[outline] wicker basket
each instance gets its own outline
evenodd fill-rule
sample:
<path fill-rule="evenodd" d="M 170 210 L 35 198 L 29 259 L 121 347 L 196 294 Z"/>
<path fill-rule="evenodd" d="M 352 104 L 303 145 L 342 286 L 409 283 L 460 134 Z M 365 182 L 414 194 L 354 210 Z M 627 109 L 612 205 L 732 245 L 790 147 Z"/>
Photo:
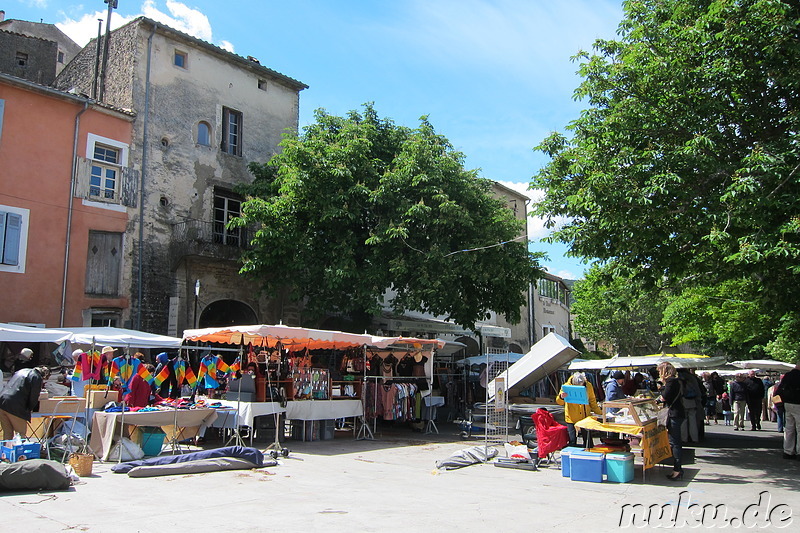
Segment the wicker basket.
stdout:
<path fill-rule="evenodd" d="M 69 462 L 79 477 L 86 477 L 91 476 L 94 457 L 92 454 L 78 453 L 73 453 L 70 457 Z"/>

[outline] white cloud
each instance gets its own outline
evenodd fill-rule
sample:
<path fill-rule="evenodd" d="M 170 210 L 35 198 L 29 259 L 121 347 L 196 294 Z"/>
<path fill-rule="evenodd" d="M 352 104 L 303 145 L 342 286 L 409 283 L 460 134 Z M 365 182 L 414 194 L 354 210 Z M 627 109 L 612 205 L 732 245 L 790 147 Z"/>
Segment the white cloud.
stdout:
<path fill-rule="evenodd" d="M 234 45 L 230 42 L 225 40 L 223 40 L 218 43 L 218 46 L 229 52 L 234 53 L 235 53 Z"/>
<path fill-rule="evenodd" d="M 566 279 L 573 280 L 578 279 L 583 276 L 576 276 L 573 272 L 565 270 L 561 270 L 554 274 L 562 279 Z"/>
<path fill-rule="evenodd" d="M 118 11 L 114 11 L 111 18 L 111 30 L 115 29 L 142 15 L 200 39 L 212 42 L 212 28 L 208 17 L 200 11 L 175 0 L 166 0 L 166 8 L 168 13 L 159 8 L 155 0 L 146 0 L 141 4 L 140 13 L 127 16 L 121 15 Z M 64 21 L 55 25 L 82 47 L 97 35 L 98 19 L 106 20 L 107 10 L 98 10 L 91 13 L 86 13 L 79 18 L 73 19 L 66 16 Z M 221 41 L 219 46 L 229 51 L 234 52 L 234 46 L 229 41 Z M 105 22 L 103 22 L 101 31 L 105 32 Z"/>
<path fill-rule="evenodd" d="M 169 14 L 167 14 L 157 8 L 155 0 L 145 0 L 142 9 L 144 16 L 165 24 L 177 30 L 182 31 L 200 39 L 212 42 L 212 31 L 210 22 L 207 16 L 200 11 L 189 7 L 183 3 L 172 0 L 167 0 L 166 4 Z"/>
<path fill-rule="evenodd" d="M 82 46 L 86 45 L 91 39 L 97 37 L 98 27 L 98 19 L 102 19 L 102 32 L 105 33 L 107 12 L 99 10 L 92 13 L 87 13 L 77 19 L 72 19 L 66 16 L 64 22 L 56 23 L 56 26 L 78 44 Z M 111 29 L 113 30 L 128 23 L 136 17 L 133 16 L 124 17 L 115 12 L 111 18 Z"/>

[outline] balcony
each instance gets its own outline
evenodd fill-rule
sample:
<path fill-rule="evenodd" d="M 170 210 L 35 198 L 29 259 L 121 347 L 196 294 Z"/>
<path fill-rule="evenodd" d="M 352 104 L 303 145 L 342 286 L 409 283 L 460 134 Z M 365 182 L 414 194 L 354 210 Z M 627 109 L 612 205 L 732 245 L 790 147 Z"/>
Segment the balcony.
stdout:
<path fill-rule="evenodd" d="M 251 248 L 249 242 L 254 230 L 250 228 L 227 229 L 224 224 L 193 219 L 187 219 L 172 226 L 172 239 L 170 245 L 171 258 L 175 264 L 184 256 L 199 256 L 224 260 L 238 260 L 243 250 Z"/>

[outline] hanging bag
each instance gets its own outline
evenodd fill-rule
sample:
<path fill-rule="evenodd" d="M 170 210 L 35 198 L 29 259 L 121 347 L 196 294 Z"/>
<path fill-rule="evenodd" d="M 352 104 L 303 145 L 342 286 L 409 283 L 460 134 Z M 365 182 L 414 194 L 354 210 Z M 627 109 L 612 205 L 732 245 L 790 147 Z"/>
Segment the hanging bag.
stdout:
<path fill-rule="evenodd" d="M 683 385 L 679 377 L 678 379 L 679 387 L 680 388 L 679 393 L 670 405 L 660 408 L 657 413 L 657 421 L 658 425 L 665 427 L 667 426 L 669 415 L 669 410 L 675 403 L 678 399 L 682 399 L 683 395 Z"/>

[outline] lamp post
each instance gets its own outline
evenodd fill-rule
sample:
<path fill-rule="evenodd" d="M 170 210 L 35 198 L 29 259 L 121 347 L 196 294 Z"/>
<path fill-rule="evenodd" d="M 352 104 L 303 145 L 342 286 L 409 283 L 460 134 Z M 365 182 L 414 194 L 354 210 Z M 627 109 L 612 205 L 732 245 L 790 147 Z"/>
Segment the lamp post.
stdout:
<path fill-rule="evenodd" d="M 200 289 L 200 281 L 198 278 L 195 283 L 194 292 L 195 297 L 194 300 L 194 325 L 195 329 L 198 328 L 198 300 Z"/>

